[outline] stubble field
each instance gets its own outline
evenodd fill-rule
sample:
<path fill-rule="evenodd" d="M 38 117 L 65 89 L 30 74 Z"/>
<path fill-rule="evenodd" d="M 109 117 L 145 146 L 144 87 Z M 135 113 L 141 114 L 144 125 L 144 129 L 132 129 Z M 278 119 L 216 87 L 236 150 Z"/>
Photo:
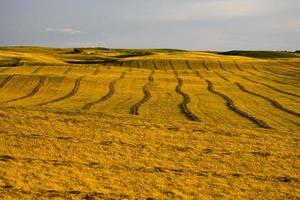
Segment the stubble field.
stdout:
<path fill-rule="evenodd" d="M 65 199 L 131 199 L 136 198 L 171 199 L 246 199 L 300 199 L 300 143 L 300 57 L 296 55 L 278 58 L 258 58 L 239 56 L 223 55 L 211 52 L 197 52 L 173 50 L 125 50 L 88 48 L 84 49 L 58 49 L 31 47 L 1 47 L 0 53 L 0 197 L 6 199 L 46 199 L 50 198 Z"/>

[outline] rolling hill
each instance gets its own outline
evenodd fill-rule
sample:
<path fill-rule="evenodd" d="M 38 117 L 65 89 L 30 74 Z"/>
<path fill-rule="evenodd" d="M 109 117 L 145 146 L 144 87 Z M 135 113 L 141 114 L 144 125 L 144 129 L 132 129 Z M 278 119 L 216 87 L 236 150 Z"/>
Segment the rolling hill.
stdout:
<path fill-rule="evenodd" d="M 300 198 L 300 145 L 300 57 L 295 54 L 267 52 L 234 52 L 228 53 L 189 51 L 170 49 L 53 48 L 38 47 L 0 47 L 0 56 L 0 197 L 16 199 L 42 198 L 97 199 L 171 199 L 193 199 L 200 196 L 204 199 L 222 199 L 226 198 L 243 199 L 295 199 Z"/>

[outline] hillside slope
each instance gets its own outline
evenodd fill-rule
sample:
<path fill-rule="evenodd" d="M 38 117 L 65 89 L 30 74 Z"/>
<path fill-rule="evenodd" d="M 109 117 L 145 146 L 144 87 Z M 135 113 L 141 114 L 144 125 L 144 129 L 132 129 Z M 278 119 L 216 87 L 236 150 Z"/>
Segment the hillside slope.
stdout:
<path fill-rule="evenodd" d="M 215 53 L 166 49 L 147 49 L 139 50 L 123 49 L 89 48 L 61 49 L 37 47 L 0 47 L 0 199 L 46 199 L 50 198 L 67 199 L 193 199 L 296 199 L 300 198 L 300 144 L 300 58 L 255 58 L 240 56 L 220 55 Z"/>

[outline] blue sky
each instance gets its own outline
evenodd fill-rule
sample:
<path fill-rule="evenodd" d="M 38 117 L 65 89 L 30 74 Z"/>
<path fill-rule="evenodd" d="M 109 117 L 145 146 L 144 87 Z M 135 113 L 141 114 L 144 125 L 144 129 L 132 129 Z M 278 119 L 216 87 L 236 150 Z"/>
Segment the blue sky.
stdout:
<path fill-rule="evenodd" d="M 279 50 L 291 50 L 300 49 L 300 0 L 295 0 L 0 0 L 0 45 L 32 45 L 65 47 L 86 46 L 99 46 L 129 48 L 176 48 L 202 50 L 262 49 Z"/>

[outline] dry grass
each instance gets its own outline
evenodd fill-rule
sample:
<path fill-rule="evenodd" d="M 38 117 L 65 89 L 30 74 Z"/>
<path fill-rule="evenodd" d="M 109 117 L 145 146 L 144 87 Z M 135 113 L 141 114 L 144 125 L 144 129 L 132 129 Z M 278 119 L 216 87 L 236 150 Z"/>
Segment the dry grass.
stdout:
<path fill-rule="evenodd" d="M 0 70 L 0 198 L 7 199 L 142 199 L 151 198 L 160 199 L 300 199 L 300 156 L 299 138 L 300 93 L 299 58 L 259 59 L 235 56 L 227 56 L 204 52 L 192 52 L 168 50 L 134 50 L 134 56 L 130 50 L 83 49 L 80 53 L 74 53 L 72 49 L 58 49 L 27 47 L 2 47 L 0 51 L 0 62 L 7 63 L 18 59 L 19 66 L 2 66 Z M 72 60 L 83 62 L 87 60 L 100 60 L 102 64 L 67 64 Z M 133 111 L 138 104 L 138 113 Z M 195 116 L 196 122 L 189 116 Z"/>

